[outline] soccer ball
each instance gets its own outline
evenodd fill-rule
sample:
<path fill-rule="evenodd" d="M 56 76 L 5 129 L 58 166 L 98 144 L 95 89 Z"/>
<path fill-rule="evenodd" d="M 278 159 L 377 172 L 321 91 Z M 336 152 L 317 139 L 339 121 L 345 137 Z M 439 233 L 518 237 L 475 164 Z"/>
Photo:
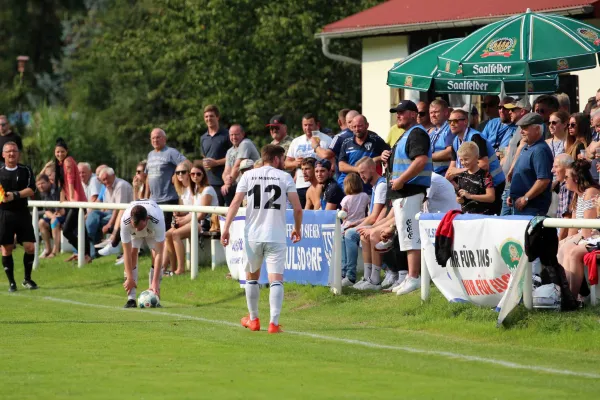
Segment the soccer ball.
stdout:
<path fill-rule="evenodd" d="M 138 298 L 138 304 L 140 308 L 155 308 L 159 306 L 160 304 L 159 298 L 153 291 L 147 290 L 142 292 Z"/>

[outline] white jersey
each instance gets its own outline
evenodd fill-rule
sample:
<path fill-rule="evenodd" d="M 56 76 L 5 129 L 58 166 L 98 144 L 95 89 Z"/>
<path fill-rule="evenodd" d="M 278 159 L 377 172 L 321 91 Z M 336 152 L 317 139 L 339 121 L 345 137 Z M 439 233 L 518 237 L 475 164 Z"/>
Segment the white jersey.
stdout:
<path fill-rule="evenodd" d="M 287 157 L 295 158 L 300 157 L 304 158 L 311 157 L 319 159 L 312 147 L 311 142 L 306 136 L 306 133 L 292 140 L 287 153 Z M 300 167 L 295 172 L 296 180 L 296 188 L 301 189 L 307 188 L 310 186 L 310 182 L 306 182 L 303 177 L 303 174 Z M 320 138 L 320 148 L 328 149 L 332 141 L 332 139 L 326 134 L 320 132 L 314 136 Z"/>
<path fill-rule="evenodd" d="M 296 187 L 290 174 L 270 166 L 265 166 L 244 173 L 237 186 L 236 192 L 246 193 L 247 199 L 245 233 L 246 240 L 253 242 L 286 243 L 287 232 L 286 227 L 286 202 L 288 193 L 296 193 Z"/>
<path fill-rule="evenodd" d="M 129 207 L 125 211 L 122 217 L 120 228 L 121 241 L 124 243 L 129 243 L 133 240 L 142 239 L 149 239 L 154 242 L 164 242 L 165 238 L 165 224 L 163 212 L 154 200 L 138 200 L 130 203 Z M 138 205 L 142 205 L 146 210 L 149 218 L 148 219 L 146 227 L 142 230 L 138 231 L 133 227 L 133 223 L 131 217 L 131 209 Z"/>

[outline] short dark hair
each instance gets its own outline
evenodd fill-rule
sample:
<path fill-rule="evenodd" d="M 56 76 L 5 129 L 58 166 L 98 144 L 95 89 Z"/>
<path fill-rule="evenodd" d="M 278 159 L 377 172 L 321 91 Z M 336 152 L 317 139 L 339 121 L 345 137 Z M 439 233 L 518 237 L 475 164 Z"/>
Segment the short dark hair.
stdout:
<path fill-rule="evenodd" d="M 309 165 L 313 168 L 315 168 L 316 158 L 312 157 L 302 158 L 301 166 Z"/>
<path fill-rule="evenodd" d="M 205 106 L 203 114 L 207 112 L 212 112 L 218 117 L 220 117 L 220 113 L 218 107 L 215 105 L 210 104 L 206 106 Z"/>
<path fill-rule="evenodd" d="M 36 181 L 38 181 L 42 180 L 48 182 L 49 182 L 49 176 L 46 174 L 43 173 L 37 176 Z"/>
<path fill-rule="evenodd" d="M 285 149 L 279 145 L 267 144 L 261 150 L 261 157 L 264 163 L 272 163 L 275 157 L 281 157 L 285 155 Z"/>
<path fill-rule="evenodd" d="M 311 113 L 307 113 L 303 115 L 302 119 L 307 119 L 305 120 L 314 119 L 315 122 L 319 122 L 319 120 L 316 114 Z"/>
<path fill-rule="evenodd" d="M 130 215 L 131 215 L 132 222 L 134 227 L 138 225 L 139 223 L 140 222 L 146 220 L 148 216 L 147 211 L 145 207 L 141 205 L 137 205 L 132 208 Z"/>
<path fill-rule="evenodd" d="M 551 95 L 541 95 L 541 96 L 537 98 L 534 102 L 534 108 L 536 104 L 541 104 L 557 111 L 560 107 L 559 101 L 558 100 L 555 96 Z"/>

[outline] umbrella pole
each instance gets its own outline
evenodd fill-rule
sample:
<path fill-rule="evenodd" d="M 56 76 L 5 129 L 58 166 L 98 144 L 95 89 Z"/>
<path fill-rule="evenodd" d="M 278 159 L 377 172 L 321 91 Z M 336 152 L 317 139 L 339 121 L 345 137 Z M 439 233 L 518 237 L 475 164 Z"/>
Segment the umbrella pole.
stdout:
<path fill-rule="evenodd" d="M 529 72 L 529 67 L 527 62 L 525 65 L 525 95 L 524 95 L 526 98 L 526 104 L 529 105 L 530 103 L 528 87 L 529 80 L 528 82 Z"/>

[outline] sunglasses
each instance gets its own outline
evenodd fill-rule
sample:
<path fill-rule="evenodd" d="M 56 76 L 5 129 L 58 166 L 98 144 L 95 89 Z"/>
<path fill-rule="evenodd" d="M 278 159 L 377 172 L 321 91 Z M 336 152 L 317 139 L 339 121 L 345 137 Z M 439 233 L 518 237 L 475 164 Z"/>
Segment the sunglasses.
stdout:
<path fill-rule="evenodd" d="M 418 116 L 423 117 L 429 114 L 427 113 L 429 112 L 424 111 L 420 111 L 419 113 L 418 111 Z"/>
<path fill-rule="evenodd" d="M 550 125 L 551 125 L 553 126 L 558 124 L 562 122 L 559 121 L 549 121 Z"/>
<path fill-rule="evenodd" d="M 201 176 L 204 174 L 201 172 L 191 172 L 190 174 L 192 177 Z"/>
<path fill-rule="evenodd" d="M 575 123 L 569 123 L 567 126 L 571 128 L 574 128 L 578 125 Z"/>
<path fill-rule="evenodd" d="M 461 121 L 466 121 L 466 119 L 462 118 L 460 119 L 450 119 L 448 120 L 449 124 L 458 124 L 460 120 Z"/>
<path fill-rule="evenodd" d="M 178 175 L 184 175 L 188 173 L 188 171 L 175 171 L 175 174 Z"/>
<path fill-rule="evenodd" d="M 273 126 L 269 127 L 270 131 L 278 131 L 281 129 L 277 126 Z"/>

